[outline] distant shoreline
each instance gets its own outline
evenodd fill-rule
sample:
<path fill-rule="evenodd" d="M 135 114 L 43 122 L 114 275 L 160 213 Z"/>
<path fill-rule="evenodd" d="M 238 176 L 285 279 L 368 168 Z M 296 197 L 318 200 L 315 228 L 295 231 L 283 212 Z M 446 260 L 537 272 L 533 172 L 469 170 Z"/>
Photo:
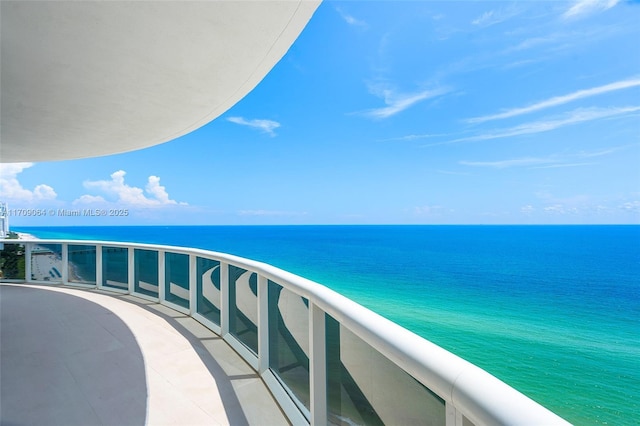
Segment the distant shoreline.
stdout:
<path fill-rule="evenodd" d="M 10 231 L 18 235 L 18 239 L 21 240 L 38 240 L 39 238 L 29 233 Z"/>

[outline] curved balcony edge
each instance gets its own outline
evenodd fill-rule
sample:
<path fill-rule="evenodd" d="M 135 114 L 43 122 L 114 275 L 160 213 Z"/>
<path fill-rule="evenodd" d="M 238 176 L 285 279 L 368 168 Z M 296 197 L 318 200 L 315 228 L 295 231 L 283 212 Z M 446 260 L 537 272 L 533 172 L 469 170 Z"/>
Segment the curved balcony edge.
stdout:
<path fill-rule="evenodd" d="M 565 425 L 570 423 L 479 367 L 459 357 L 338 293 L 322 285 L 271 265 L 229 254 L 194 248 L 139 243 L 85 240 L 44 239 L 40 240 L 1 240 L 5 244 L 23 244 L 26 248 L 25 252 L 28 257 L 36 245 L 59 246 L 62 269 L 57 277 L 61 283 L 68 285 L 78 284 L 69 281 L 69 245 L 96 247 L 96 259 L 104 247 L 126 249 L 127 281 L 121 291 L 149 297 L 189 315 L 222 336 L 262 376 L 292 423 L 324 424 L 328 422 L 328 401 L 331 397 L 327 379 L 328 367 L 327 360 L 329 325 L 326 321 L 328 315 L 346 330 L 341 334 L 352 333 L 443 401 L 445 406 L 445 417 L 441 423 L 450 426 L 463 424 L 465 419 L 476 425 L 485 424 L 533 425 Z M 306 329 L 309 339 L 293 336 L 301 350 L 308 354 L 309 401 L 305 403 L 270 366 L 269 358 L 272 327 L 268 326 L 275 305 L 269 305 L 269 288 L 272 284 L 307 302 L 308 313 Z M 212 323 L 199 314 L 197 307 L 202 285 L 195 285 L 195 259 L 205 259 L 219 263 L 220 281 L 220 324 Z M 229 328 L 235 319 L 229 316 L 236 303 L 235 282 L 229 279 L 229 265 L 236 274 L 246 273 L 246 287 L 249 299 L 255 286 L 256 308 L 255 317 L 242 318 L 249 324 L 255 323 L 256 344 Z M 183 298 L 188 302 L 181 306 L 167 299 L 169 283 L 164 279 L 167 266 L 166 254 L 185 255 L 189 257 L 189 285 Z M 156 254 L 157 266 L 157 297 L 135 286 L 132 281 L 136 279 L 135 250 Z M 101 259 L 96 261 L 96 287 L 105 290 L 118 290 L 103 285 L 101 272 L 97 270 L 103 267 Z M 33 283 L 30 262 L 26 266 L 25 281 Z M 278 312 L 280 322 L 287 315 Z M 229 281 L 234 289 L 229 290 Z"/>

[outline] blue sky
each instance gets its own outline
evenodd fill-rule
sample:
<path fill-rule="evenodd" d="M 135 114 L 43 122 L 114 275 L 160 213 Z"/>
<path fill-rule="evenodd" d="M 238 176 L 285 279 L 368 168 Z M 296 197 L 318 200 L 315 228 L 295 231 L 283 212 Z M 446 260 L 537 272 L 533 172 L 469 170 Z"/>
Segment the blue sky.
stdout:
<path fill-rule="evenodd" d="M 11 224 L 19 225 L 262 224 L 540 224 L 640 223 L 640 2 L 608 0 L 564 2 L 431 2 L 324 2 L 286 55 L 251 93 L 219 118 L 189 135 L 149 149 L 106 157 L 58 162 L 2 164 L 0 180 L 0 196 L 13 209 L 46 209 L 47 214 L 39 218 L 12 216 Z M 64 217 L 56 213 L 60 209 L 127 209 L 127 217 Z"/>

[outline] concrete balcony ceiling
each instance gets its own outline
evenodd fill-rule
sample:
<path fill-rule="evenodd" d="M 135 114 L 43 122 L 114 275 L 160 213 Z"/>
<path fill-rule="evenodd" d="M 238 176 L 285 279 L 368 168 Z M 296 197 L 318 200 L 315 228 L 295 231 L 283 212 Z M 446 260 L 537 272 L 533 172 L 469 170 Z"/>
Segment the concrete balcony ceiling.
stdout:
<path fill-rule="evenodd" d="M 319 5 L 318 1 L 39 1 L 4 1 L 0 2 L 1 36 L 1 117 L 0 162 L 61 160 L 106 155 L 135 150 L 166 142 L 193 131 L 224 113 L 256 86 L 289 49 Z"/>

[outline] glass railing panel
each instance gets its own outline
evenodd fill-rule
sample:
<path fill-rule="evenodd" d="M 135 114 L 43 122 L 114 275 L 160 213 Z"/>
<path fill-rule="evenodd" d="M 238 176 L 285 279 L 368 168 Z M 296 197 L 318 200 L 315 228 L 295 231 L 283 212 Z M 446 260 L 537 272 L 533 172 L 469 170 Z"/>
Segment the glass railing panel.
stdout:
<path fill-rule="evenodd" d="M 274 282 L 268 280 L 269 330 L 269 367 L 286 386 L 295 398 L 310 411 L 309 344 L 309 304 L 308 300 L 286 289 Z"/>
<path fill-rule="evenodd" d="M 88 245 L 68 245 L 68 281 L 71 282 L 91 284 L 96 284 L 96 247 Z"/>
<path fill-rule="evenodd" d="M 134 292 L 157 298 L 159 297 L 159 289 L 158 252 L 154 250 L 136 249 L 134 251 L 134 262 L 135 266 L 134 273 Z"/>
<path fill-rule="evenodd" d="M 36 244 L 32 246 L 31 255 L 31 279 L 37 281 L 45 281 L 60 282 L 63 280 L 62 275 L 63 266 L 62 257 L 62 244 Z"/>
<path fill-rule="evenodd" d="M 0 242 L 0 279 L 16 279 L 25 280 L 26 259 L 25 258 L 25 247 L 21 244 L 11 244 Z"/>
<path fill-rule="evenodd" d="M 221 297 L 220 290 L 220 262 L 214 260 L 198 257 L 196 261 L 196 286 L 197 312 L 214 323 L 219 326 L 220 322 Z"/>
<path fill-rule="evenodd" d="M 401 425 L 417 424 L 445 425 L 446 419 L 445 402 L 376 350 L 330 316 L 326 314 L 327 372 L 327 401 L 329 423 L 343 425 L 361 424 L 374 425 L 394 424 Z"/>
<path fill-rule="evenodd" d="M 109 287 L 124 290 L 128 290 L 128 249 L 124 247 L 120 247 L 102 246 L 102 285 L 105 287 Z"/>
<path fill-rule="evenodd" d="M 256 354 L 258 353 L 257 314 L 257 274 L 229 264 L 229 332 L 233 334 L 237 338 Z"/>
<path fill-rule="evenodd" d="M 165 300 L 185 308 L 189 309 L 189 256 L 185 254 L 171 253 L 167 252 L 165 255 Z"/>

